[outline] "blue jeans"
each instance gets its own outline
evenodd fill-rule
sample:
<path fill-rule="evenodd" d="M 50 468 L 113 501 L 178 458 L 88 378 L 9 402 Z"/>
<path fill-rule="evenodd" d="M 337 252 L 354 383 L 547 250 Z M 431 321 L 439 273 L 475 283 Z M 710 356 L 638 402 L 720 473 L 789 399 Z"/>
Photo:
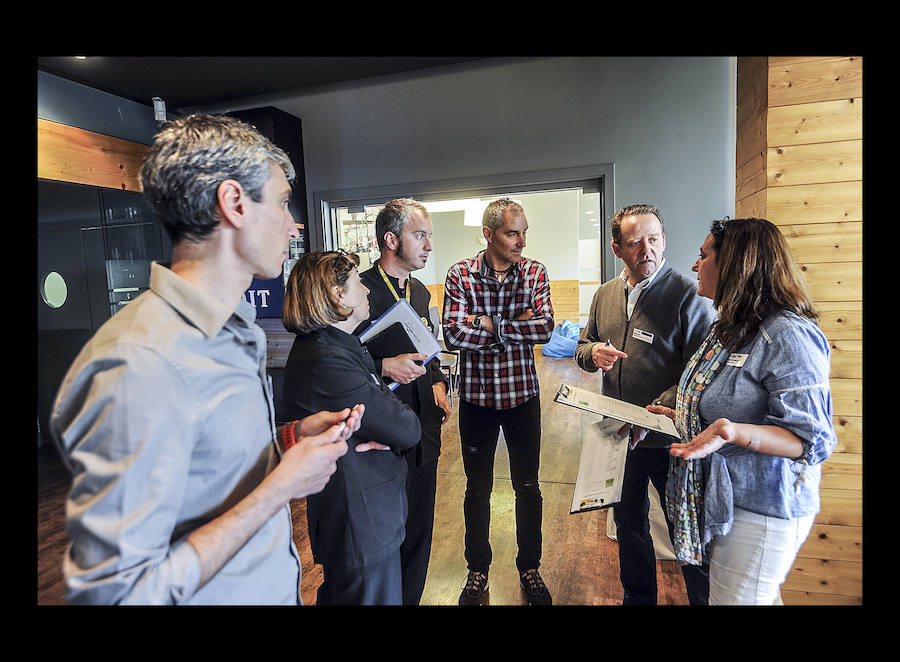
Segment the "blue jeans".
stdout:
<path fill-rule="evenodd" d="M 487 572 L 492 560 L 492 551 L 489 543 L 490 513 L 490 497 L 492 492 L 494 459 L 500 431 L 502 427 L 509 457 L 511 480 L 515 495 L 516 536 L 518 548 L 516 565 L 520 572 L 539 567 L 542 547 L 542 498 L 538 481 L 541 427 L 540 397 L 536 396 L 521 405 L 503 410 L 482 407 L 460 400 L 459 423 L 462 457 L 467 479 L 464 501 L 465 537 L 465 557 L 470 571 Z"/>
<path fill-rule="evenodd" d="M 648 481 L 653 485 L 660 497 L 663 512 L 665 515 L 665 489 L 669 464 L 669 453 L 667 448 L 638 448 L 628 451 L 623 481 L 622 500 L 614 505 L 613 510 L 619 551 L 620 571 L 620 580 L 624 590 L 623 605 L 657 605 L 657 579 L 656 556 L 650 531 Z M 702 566 L 686 565 L 681 567 L 690 605 L 707 605 L 709 592 L 709 565 Z M 666 515 L 666 521 L 671 539 L 674 528 Z"/>

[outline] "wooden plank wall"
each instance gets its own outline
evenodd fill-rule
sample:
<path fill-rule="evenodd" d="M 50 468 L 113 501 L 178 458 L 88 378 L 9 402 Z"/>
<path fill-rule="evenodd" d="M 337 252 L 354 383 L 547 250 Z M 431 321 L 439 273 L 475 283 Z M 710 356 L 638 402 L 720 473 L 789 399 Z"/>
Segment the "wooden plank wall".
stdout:
<path fill-rule="evenodd" d="M 796 57 L 738 58 L 736 217 L 766 217 L 782 229 L 822 316 L 819 323 L 831 344 L 831 383 L 838 445 L 833 456 L 823 466 L 822 509 L 781 591 L 785 604 L 841 605 L 862 603 L 862 221 L 862 58 L 858 57 Z"/>
<path fill-rule="evenodd" d="M 49 121 L 37 119 L 37 177 L 45 179 L 139 192 L 142 190 L 139 174 L 141 163 L 148 146 Z"/>

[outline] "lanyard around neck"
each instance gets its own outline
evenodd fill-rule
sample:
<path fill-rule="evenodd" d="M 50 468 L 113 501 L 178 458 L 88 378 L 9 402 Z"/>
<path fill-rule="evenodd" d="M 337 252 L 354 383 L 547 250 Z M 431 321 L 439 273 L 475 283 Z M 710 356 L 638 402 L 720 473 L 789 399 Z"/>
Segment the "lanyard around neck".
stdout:
<path fill-rule="evenodd" d="M 396 301 L 400 301 L 400 297 L 390 281 L 386 273 L 379 263 L 378 265 L 378 269 L 381 276 L 390 291 L 394 297 Z M 410 278 L 408 275 L 405 290 L 405 300 L 411 305 L 411 285 Z M 428 326 L 428 320 L 424 317 L 420 317 L 420 318 L 424 325 Z"/>
<path fill-rule="evenodd" d="M 385 283 L 396 300 L 399 301 L 401 298 L 390 281 L 386 273 L 379 263 L 378 265 L 378 269 L 381 276 Z M 410 302 L 410 295 L 411 289 L 408 276 L 407 280 L 407 284 L 405 288 L 405 298 L 408 303 Z"/>

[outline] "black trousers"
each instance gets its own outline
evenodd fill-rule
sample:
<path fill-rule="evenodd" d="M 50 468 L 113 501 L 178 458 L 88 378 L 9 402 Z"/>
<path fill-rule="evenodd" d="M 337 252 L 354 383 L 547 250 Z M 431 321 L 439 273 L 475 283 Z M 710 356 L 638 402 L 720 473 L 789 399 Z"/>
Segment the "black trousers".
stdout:
<path fill-rule="evenodd" d="M 465 539 L 465 556 L 469 571 L 487 572 L 492 560 L 492 551 L 489 543 L 490 511 L 490 497 L 492 492 L 494 459 L 500 429 L 502 428 L 509 456 L 511 481 L 515 494 L 515 516 L 518 551 L 516 566 L 520 572 L 539 567 L 542 547 L 542 498 L 538 482 L 541 427 L 540 398 L 536 396 L 519 406 L 504 410 L 481 407 L 461 400 L 459 408 L 459 424 L 462 455 L 467 481 L 464 499 Z"/>
<path fill-rule="evenodd" d="M 381 561 L 361 568 L 346 568 L 339 566 L 323 565 L 324 580 L 317 592 L 317 606 L 351 606 L 364 605 L 369 606 L 402 605 L 400 558 L 398 553 L 393 553 Z"/>
<path fill-rule="evenodd" d="M 656 557 L 650 532 L 648 482 L 652 483 L 658 494 L 665 515 L 665 488 L 669 464 L 669 453 L 667 448 L 638 448 L 628 451 L 623 482 L 622 502 L 614 505 L 613 509 L 619 550 L 620 578 L 624 591 L 623 605 L 657 605 L 657 586 Z M 709 586 L 708 565 L 699 566 L 685 565 L 682 570 L 689 601 L 693 605 L 708 605 Z M 670 538 L 673 533 L 673 526 L 666 514 L 666 521 Z"/>
<path fill-rule="evenodd" d="M 408 512 L 405 538 L 400 549 L 402 578 L 403 604 L 414 606 L 419 605 L 425 584 L 432 543 L 438 458 L 419 466 L 415 465 L 415 452 L 410 452 L 409 456 L 406 487 L 408 500 Z"/>

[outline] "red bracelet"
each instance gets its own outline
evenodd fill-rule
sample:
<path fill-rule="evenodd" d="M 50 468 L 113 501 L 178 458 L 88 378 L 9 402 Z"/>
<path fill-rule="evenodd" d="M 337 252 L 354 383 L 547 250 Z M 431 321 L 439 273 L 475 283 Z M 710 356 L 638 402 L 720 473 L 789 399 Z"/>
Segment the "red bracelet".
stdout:
<path fill-rule="evenodd" d="M 291 446 L 295 445 L 297 441 L 295 436 L 294 425 L 300 421 L 296 420 L 285 425 L 280 428 L 279 433 L 281 440 L 282 449 L 285 453 Z"/>

